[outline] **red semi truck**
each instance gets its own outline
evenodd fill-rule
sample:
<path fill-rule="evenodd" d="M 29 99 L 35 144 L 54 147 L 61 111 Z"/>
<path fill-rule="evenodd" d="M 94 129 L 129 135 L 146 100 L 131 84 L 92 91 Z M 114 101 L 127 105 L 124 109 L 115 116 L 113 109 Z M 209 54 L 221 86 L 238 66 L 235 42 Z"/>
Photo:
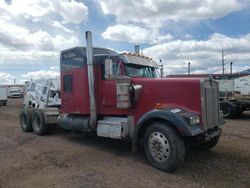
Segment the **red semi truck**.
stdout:
<path fill-rule="evenodd" d="M 220 137 L 223 120 L 220 114 L 218 84 L 213 79 L 207 78 L 200 79 L 198 78 L 187 79 L 177 78 L 156 78 L 156 71 L 157 66 L 154 61 L 146 57 L 135 54 L 120 54 L 110 49 L 98 48 L 92 48 L 92 43 L 91 32 L 86 32 L 87 47 L 77 47 L 62 51 L 60 59 L 61 81 L 61 102 L 60 113 L 57 123 L 66 130 L 81 133 L 95 133 L 99 136 L 116 139 L 131 140 L 132 145 L 132 149 L 135 153 L 141 144 L 143 145 L 147 159 L 154 166 L 159 169 L 166 171 L 173 171 L 184 161 L 187 148 L 190 145 L 202 150 L 208 150 L 216 145 Z M 21 127 L 25 131 L 28 125 L 37 135 L 42 135 L 47 132 L 49 123 L 53 122 L 47 113 L 45 113 L 41 110 L 32 110 L 32 107 L 24 110 L 20 114 Z"/>

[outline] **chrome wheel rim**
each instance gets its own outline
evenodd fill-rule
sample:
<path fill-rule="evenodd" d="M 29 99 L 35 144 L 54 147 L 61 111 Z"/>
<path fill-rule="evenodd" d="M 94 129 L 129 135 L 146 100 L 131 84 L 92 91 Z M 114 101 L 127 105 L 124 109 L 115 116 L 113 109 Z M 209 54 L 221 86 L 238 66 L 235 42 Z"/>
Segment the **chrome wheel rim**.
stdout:
<path fill-rule="evenodd" d="M 149 140 L 148 144 L 150 152 L 154 159 L 159 162 L 165 162 L 168 158 L 170 154 L 170 147 L 169 143 L 167 139 L 162 133 L 158 132 L 154 132 L 149 136 Z"/>

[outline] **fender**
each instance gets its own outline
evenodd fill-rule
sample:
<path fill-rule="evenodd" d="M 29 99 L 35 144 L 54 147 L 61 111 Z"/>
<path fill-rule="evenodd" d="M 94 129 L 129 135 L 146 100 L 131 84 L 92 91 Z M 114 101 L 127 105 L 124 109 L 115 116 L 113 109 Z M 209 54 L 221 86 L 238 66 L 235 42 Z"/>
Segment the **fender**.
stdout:
<path fill-rule="evenodd" d="M 199 124 L 190 126 L 187 121 L 186 122 L 183 116 L 185 112 L 186 115 L 187 113 L 191 115 L 193 114 L 181 109 L 178 110 L 181 110 L 177 113 L 172 112 L 173 109 L 163 109 L 161 110 L 155 110 L 145 113 L 139 120 L 136 126 L 135 127 L 134 133 L 132 139 L 132 148 L 133 152 L 137 152 L 137 145 L 139 137 L 139 133 L 141 129 L 145 126 L 147 126 L 146 123 L 147 122 L 154 119 L 161 119 L 166 121 L 173 125 L 180 134 L 182 136 L 194 136 L 202 133 L 205 132 L 201 129 Z"/>

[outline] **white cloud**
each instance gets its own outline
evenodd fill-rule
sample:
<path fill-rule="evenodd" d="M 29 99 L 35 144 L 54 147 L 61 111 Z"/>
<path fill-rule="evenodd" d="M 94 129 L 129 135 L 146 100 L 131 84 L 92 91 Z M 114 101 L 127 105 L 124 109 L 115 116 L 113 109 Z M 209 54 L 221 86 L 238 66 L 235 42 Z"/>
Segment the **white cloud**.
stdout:
<path fill-rule="evenodd" d="M 5 1 L 4 0 L 0 0 L 0 9 L 3 13 L 5 12 L 13 16 L 18 17 L 16 16 L 33 17 L 39 17 L 44 16 L 44 15 L 49 13 L 50 11 L 50 7 L 49 7 L 47 2 L 46 1 L 32 0 L 21 1 L 17 0 L 12 0 L 10 4 L 5 3 Z"/>
<path fill-rule="evenodd" d="M 49 67 L 59 65 L 59 54 L 62 49 L 70 48 L 81 44 L 78 38 L 78 32 L 75 26 L 83 22 L 87 21 L 88 9 L 82 2 L 75 1 L 57 0 L 50 1 L 48 0 L 24 0 L 26 1 L 13 0 L 7 4 L 4 0 L 0 0 L 0 65 L 2 73 L 0 76 L 0 83 L 13 83 L 13 79 L 17 77 L 17 82 L 20 83 L 20 74 L 26 71 L 40 69 L 44 71 L 32 72 L 22 75 L 24 78 L 37 77 L 58 75 L 57 69 L 50 69 Z M 47 73 L 46 70 L 50 70 Z"/>
<path fill-rule="evenodd" d="M 21 77 L 26 78 L 28 80 L 33 79 L 50 78 L 54 78 L 59 76 L 59 72 L 52 70 L 46 71 L 48 70 L 41 70 L 39 71 L 29 72 L 26 74 L 22 74 Z"/>
<path fill-rule="evenodd" d="M 39 30 L 35 32 L 31 32 L 28 28 L 14 24 L 10 23 L 6 23 L 5 21 L 0 19 L 0 26 L 1 24 L 0 31 L 0 60 L 4 58 L 7 59 L 23 59 L 27 58 L 30 59 L 42 58 L 44 57 L 58 55 L 60 50 L 68 48 L 79 45 L 80 41 L 75 36 L 69 35 L 57 34 L 54 36 L 50 35 L 47 31 Z"/>
<path fill-rule="evenodd" d="M 66 32 L 72 34 L 73 34 L 73 31 L 69 29 L 59 22 L 57 21 L 51 21 L 52 26 L 53 26 L 57 28 L 61 29 Z"/>
<path fill-rule="evenodd" d="M 154 30 L 147 28 L 143 28 L 138 26 L 132 25 L 127 25 L 117 24 L 119 25 L 109 26 L 106 30 L 106 31 L 102 33 L 102 37 L 105 39 L 113 40 L 118 41 L 123 41 L 133 43 L 148 43 L 152 44 L 161 43 L 161 42 L 170 40 L 173 38 L 172 35 L 168 34 L 162 35 L 156 30 Z"/>
<path fill-rule="evenodd" d="M 16 50 L 12 50 L 3 48 L 0 48 L 0 64 L 3 68 L 8 66 L 12 64 L 12 65 L 24 65 L 31 64 L 33 60 L 34 62 L 39 60 L 41 61 L 54 60 L 59 60 L 59 52 L 49 51 L 27 50 L 29 51 Z M 24 61 L 26 61 L 26 63 L 23 63 Z M 22 63 L 22 64 L 19 63 L 22 62 Z"/>
<path fill-rule="evenodd" d="M 8 73 L 2 72 L 0 72 L 0 85 L 14 84 L 13 83 L 13 79 L 14 79 L 12 75 Z"/>
<path fill-rule="evenodd" d="M 81 2 L 77 2 L 74 0 L 69 1 L 61 0 L 55 0 L 51 1 L 47 0 L 27 0 L 23 1 L 17 0 L 12 0 L 10 4 L 6 4 L 4 0 L 0 0 L 0 11 L 4 14 L 10 15 L 16 17 L 20 17 L 20 16 L 27 19 L 31 18 L 35 19 L 36 18 L 40 18 L 46 15 L 52 14 L 52 13 L 60 15 L 64 20 L 71 23 L 75 23 L 79 24 L 80 23 L 87 20 L 88 13 L 88 9 L 85 5 L 85 4 Z"/>
<path fill-rule="evenodd" d="M 71 22 L 77 24 L 87 20 L 88 14 L 88 8 L 81 2 L 77 2 L 74 0 L 69 1 L 65 1 L 53 0 L 55 1 L 51 1 L 52 9 L 56 12 L 60 13 L 60 14 L 67 22 Z"/>
<path fill-rule="evenodd" d="M 220 1 L 212 0 L 202 0 L 204 1 L 196 0 L 181 0 L 177 1 L 171 0 L 136 0 L 138 1 L 130 0 L 100 0 L 98 1 L 104 14 L 114 15 L 119 23 L 127 23 L 131 22 L 138 23 L 144 23 L 148 25 L 148 26 L 156 24 L 163 21 L 172 20 L 177 21 L 181 20 L 185 20 L 189 21 L 192 20 L 213 19 L 222 17 L 230 13 L 241 10 L 243 5 L 237 0 L 218 0 Z"/>
<path fill-rule="evenodd" d="M 0 19 L 0 26 L 1 24 L 0 31 L 0 44 L 4 45 L 5 46 L 12 47 L 14 46 L 18 48 L 25 48 L 29 45 L 27 41 L 23 39 L 29 34 L 29 30 L 23 27 L 18 26 L 14 24 L 10 24 L 5 22 L 5 21 Z"/>
<path fill-rule="evenodd" d="M 191 69 L 196 71 L 196 73 L 216 73 L 221 72 L 221 52 L 223 49 L 225 53 L 226 63 L 226 71 L 229 72 L 229 65 L 231 61 L 234 62 L 234 70 L 239 71 L 250 68 L 250 34 L 237 38 L 232 38 L 219 34 L 215 33 L 207 40 L 196 40 L 192 39 L 188 40 L 176 40 L 168 42 L 162 44 L 158 44 L 146 49 L 144 49 L 145 55 L 151 56 L 155 59 L 161 58 L 165 66 L 165 74 L 187 73 L 187 63 L 191 61 Z"/>
<path fill-rule="evenodd" d="M 56 0 L 52 1 L 44 0 L 30 0 L 24 1 L 12 0 L 10 4 L 6 4 L 4 0 L 0 0 L 0 41 L 0 53 L 1 55 L 0 60 L 8 57 L 11 59 L 16 58 L 26 58 L 31 59 L 33 54 L 35 54 L 34 58 L 39 56 L 42 59 L 43 54 L 46 57 L 58 52 L 63 49 L 78 45 L 80 44 L 79 40 L 73 35 L 73 31 L 60 23 L 63 22 L 52 15 L 54 14 L 58 14 L 62 16 L 64 22 L 79 23 L 87 20 L 88 9 L 82 2 L 70 1 L 62 1 Z M 49 21 L 40 21 L 44 18 Z M 23 51 L 23 56 L 19 53 Z M 77 18 L 80 13 L 81 17 Z"/>
<path fill-rule="evenodd" d="M 0 43 L 4 46 L 11 47 L 16 49 L 23 50 L 34 49 L 43 51 L 50 50 L 57 50 L 78 45 L 79 45 L 79 41 L 76 37 L 72 36 L 63 36 L 61 35 L 51 36 L 47 31 L 39 30 L 33 33 L 27 28 L 13 24 L 4 22 L 3 20 L 0 20 Z"/>

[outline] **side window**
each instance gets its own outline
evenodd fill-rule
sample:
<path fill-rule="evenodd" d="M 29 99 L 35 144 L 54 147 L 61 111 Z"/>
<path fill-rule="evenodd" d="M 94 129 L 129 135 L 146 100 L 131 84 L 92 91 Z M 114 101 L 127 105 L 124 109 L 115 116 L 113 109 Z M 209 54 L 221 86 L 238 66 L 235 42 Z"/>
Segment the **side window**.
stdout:
<path fill-rule="evenodd" d="M 73 58 L 77 57 L 76 53 L 75 53 L 71 51 L 67 52 L 62 55 L 65 60 L 73 59 Z"/>
<path fill-rule="evenodd" d="M 61 62 L 62 68 L 63 71 L 70 70 L 74 68 L 82 68 L 86 62 L 86 58 L 81 55 L 78 51 L 74 50 L 70 51 L 67 51 L 62 54 Z"/>
<path fill-rule="evenodd" d="M 63 91 L 66 92 L 72 92 L 72 75 L 65 75 L 63 78 Z"/>
<path fill-rule="evenodd" d="M 44 87 L 42 93 L 44 96 L 46 93 L 48 88 L 46 87 Z"/>
<path fill-rule="evenodd" d="M 115 59 L 112 59 L 113 62 L 112 67 L 112 71 L 113 75 L 112 76 L 113 78 L 118 76 L 123 75 L 122 66 L 122 62 L 118 59 L 119 60 Z M 101 65 L 102 75 L 102 79 L 105 80 L 108 78 L 105 78 L 105 65 L 104 61 Z"/>
<path fill-rule="evenodd" d="M 30 91 L 35 91 L 36 84 L 34 83 L 32 83 L 30 87 Z"/>
<path fill-rule="evenodd" d="M 116 62 L 113 64 L 113 68 L 112 66 L 114 76 L 122 75 L 121 74 L 121 63 L 120 62 Z"/>

